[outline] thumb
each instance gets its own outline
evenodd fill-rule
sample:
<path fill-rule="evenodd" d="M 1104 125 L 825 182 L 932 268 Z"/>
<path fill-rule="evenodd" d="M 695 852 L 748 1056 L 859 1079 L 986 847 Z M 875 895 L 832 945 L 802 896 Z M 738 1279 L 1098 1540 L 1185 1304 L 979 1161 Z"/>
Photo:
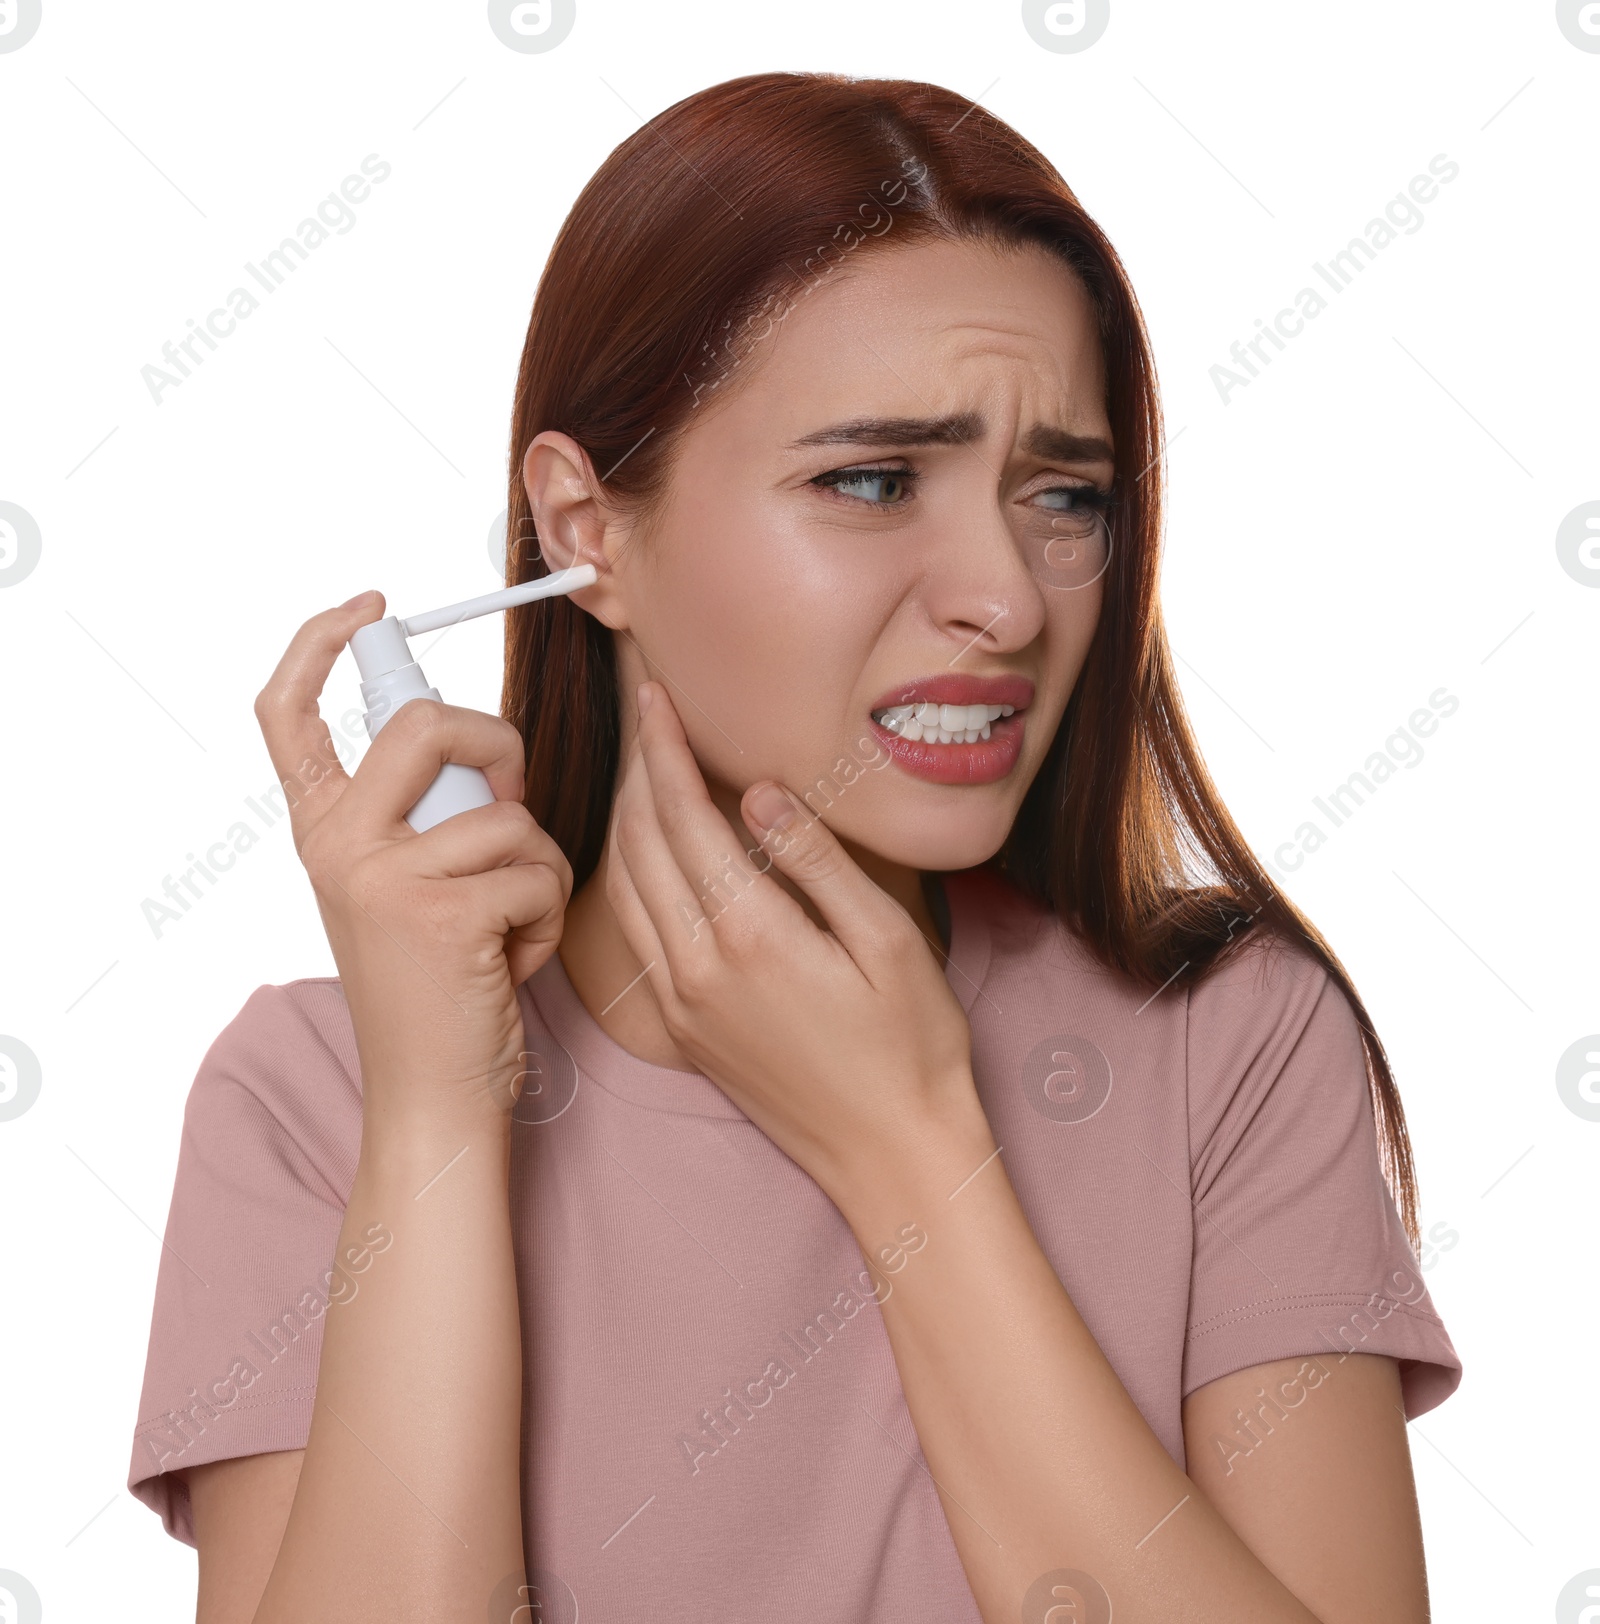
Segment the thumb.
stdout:
<path fill-rule="evenodd" d="M 777 782 L 765 779 L 747 789 L 741 801 L 741 813 L 778 870 L 800 888 L 815 905 L 842 946 L 863 969 L 889 947 L 894 929 L 907 925 L 904 913 L 855 863 L 817 813 Z"/>

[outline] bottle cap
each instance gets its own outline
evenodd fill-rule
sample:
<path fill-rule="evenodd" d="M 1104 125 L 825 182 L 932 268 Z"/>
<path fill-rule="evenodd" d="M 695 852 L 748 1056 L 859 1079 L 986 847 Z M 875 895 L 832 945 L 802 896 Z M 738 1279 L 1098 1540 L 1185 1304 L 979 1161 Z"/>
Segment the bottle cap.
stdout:
<path fill-rule="evenodd" d="M 399 618 L 391 616 L 359 628 L 350 639 L 349 646 L 363 681 L 368 682 L 412 664 L 414 660 Z"/>

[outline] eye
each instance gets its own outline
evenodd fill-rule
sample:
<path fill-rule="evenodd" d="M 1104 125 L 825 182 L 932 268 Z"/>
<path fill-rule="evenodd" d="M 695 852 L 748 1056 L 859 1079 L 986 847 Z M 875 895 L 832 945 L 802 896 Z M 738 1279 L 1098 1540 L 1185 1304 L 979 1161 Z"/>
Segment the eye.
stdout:
<path fill-rule="evenodd" d="M 1042 504 L 1052 511 L 1101 510 L 1110 505 L 1112 493 L 1091 485 L 1054 487 L 1037 492 L 1032 500 L 1037 501 L 1047 498 L 1063 498 L 1059 501 L 1046 501 Z"/>
<path fill-rule="evenodd" d="M 1049 488 L 1036 492 L 1029 504 L 1038 504 L 1038 511 L 1048 515 L 1051 532 L 1057 535 L 1086 535 L 1096 530 L 1115 502 L 1113 493 L 1088 484 Z"/>
<path fill-rule="evenodd" d="M 844 499 L 880 507 L 904 505 L 910 498 L 917 475 L 912 469 L 856 466 L 830 470 L 813 478 L 809 484 L 838 492 Z"/>

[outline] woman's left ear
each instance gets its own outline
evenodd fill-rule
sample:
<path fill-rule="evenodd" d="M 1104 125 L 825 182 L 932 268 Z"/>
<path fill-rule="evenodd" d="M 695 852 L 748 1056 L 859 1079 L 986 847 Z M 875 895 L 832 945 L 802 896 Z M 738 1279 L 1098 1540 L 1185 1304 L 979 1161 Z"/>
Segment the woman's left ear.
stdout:
<path fill-rule="evenodd" d="M 558 431 L 543 431 L 530 442 L 522 462 L 523 482 L 530 501 L 540 552 L 553 572 L 582 564 L 594 565 L 599 577 L 594 585 L 569 594 L 574 602 L 610 628 L 626 630 L 629 620 L 613 566 L 627 543 L 627 527 L 618 514 L 603 503 L 588 454 L 569 436 Z"/>

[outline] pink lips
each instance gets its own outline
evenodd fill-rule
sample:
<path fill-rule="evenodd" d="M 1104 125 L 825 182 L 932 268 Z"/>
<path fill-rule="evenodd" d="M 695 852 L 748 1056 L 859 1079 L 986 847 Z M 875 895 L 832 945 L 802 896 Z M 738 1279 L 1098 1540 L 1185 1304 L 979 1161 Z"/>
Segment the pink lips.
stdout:
<path fill-rule="evenodd" d="M 970 744 L 941 744 L 907 740 L 872 720 L 873 731 L 891 758 L 908 772 L 927 781 L 946 784 L 989 784 L 1005 777 L 1016 764 L 1024 738 L 1024 712 L 1034 697 L 1034 683 L 1022 677 L 978 677 L 943 674 L 908 683 L 878 698 L 869 709 L 875 712 L 903 705 L 925 702 L 955 705 L 1012 705 L 1015 713 L 990 723 L 991 738 Z"/>

